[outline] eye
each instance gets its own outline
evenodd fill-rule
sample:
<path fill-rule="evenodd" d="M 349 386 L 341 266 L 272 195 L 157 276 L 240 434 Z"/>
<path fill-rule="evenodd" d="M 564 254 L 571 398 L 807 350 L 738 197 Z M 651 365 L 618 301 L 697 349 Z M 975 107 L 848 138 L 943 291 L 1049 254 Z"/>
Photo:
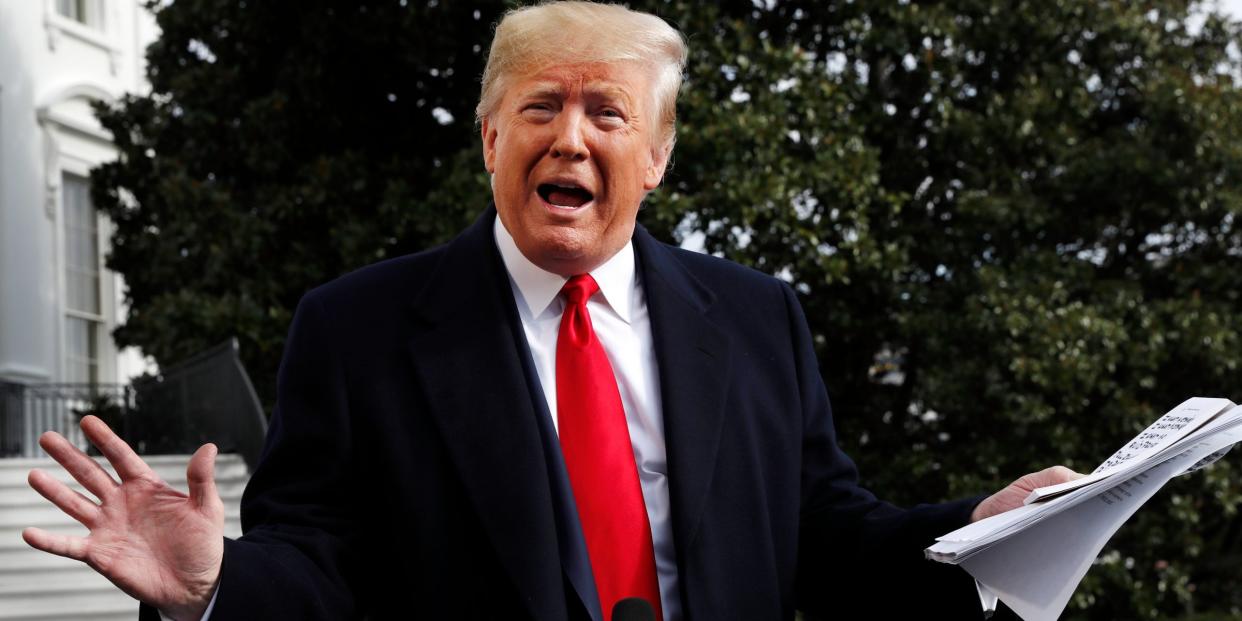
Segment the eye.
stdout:
<path fill-rule="evenodd" d="M 600 109 L 597 113 L 599 116 L 610 119 L 615 119 L 619 120 L 624 118 L 623 114 L 615 108 L 606 107 Z"/>
<path fill-rule="evenodd" d="M 523 106 L 520 113 L 531 122 L 544 122 L 550 120 L 556 113 L 554 106 L 547 102 L 533 102 Z"/>

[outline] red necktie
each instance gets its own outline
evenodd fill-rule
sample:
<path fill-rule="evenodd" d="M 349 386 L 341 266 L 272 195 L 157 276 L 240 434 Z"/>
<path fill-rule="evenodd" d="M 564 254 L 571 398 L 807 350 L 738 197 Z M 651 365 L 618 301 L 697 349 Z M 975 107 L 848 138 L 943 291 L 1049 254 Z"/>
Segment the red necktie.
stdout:
<path fill-rule="evenodd" d="M 624 412 L 612 367 L 593 329 L 586 303 L 600 287 L 590 275 L 573 276 L 561 291 L 567 300 L 559 331 L 556 356 L 556 381 L 559 437 L 605 619 L 610 619 L 613 606 L 621 599 L 638 596 L 650 602 L 658 619 L 662 619 L 651 532 Z"/>

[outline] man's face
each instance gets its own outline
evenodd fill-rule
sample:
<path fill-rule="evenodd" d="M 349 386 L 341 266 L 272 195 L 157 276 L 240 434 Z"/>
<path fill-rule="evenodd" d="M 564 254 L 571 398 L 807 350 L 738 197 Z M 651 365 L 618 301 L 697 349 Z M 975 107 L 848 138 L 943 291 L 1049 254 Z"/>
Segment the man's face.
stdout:
<path fill-rule="evenodd" d="M 485 165 L 493 175 L 493 193 L 500 219 L 526 257 L 542 269 L 565 276 L 589 272 L 619 251 L 630 240 L 639 206 L 646 193 L 659 185 L 669 153 L 658 136 L 659 124 L 652 94 L 652 71 L 634 63 L 610 64 L 558 66 L 515 78 L 497 108 L 482 124 Z"/>

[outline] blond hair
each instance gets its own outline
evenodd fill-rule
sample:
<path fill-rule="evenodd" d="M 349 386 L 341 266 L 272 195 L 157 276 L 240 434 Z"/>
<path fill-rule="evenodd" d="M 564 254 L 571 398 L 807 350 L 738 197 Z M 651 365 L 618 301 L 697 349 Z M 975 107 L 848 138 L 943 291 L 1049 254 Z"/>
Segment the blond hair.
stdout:
<path fill-rule="evenodd" d="M 671 149 L 675 136 L 676 99 L 687 57 L 687 48 L 682 35 L 659 17 L 631 10 L 619 5 L 577 1 L 557 1 L 509 10 L 497 25 L 482 79 L 481 96 L 475 112 L 480 121 L 493 113 L 502 99 L 508 82 L 513 78 L 557 64 L 605 64 L 628 61 L 650 65 L 655 69 L 654 100 L 665 145 Z"/>

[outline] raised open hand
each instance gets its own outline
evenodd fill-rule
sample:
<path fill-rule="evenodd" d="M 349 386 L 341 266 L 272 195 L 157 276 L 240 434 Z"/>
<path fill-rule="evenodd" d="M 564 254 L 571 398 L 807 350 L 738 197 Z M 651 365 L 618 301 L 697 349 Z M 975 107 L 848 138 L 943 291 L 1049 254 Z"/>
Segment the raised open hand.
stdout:
<path fill-rule="evenodd" d="M 132 597 L 152 605 L 175 619 L 197 621 L 206 609 L 218 581 L 223 553 L 224 507 L 214 484 L 214 460 L 218 449 L 210 443 L 198 448 L 187 469 L 189 496 L 164 483 L 140 457 L 99 418 L 87 415 L 80 423 L 84 433 L 112 465 L 121 479 L 119 483 L 103 468 L 56 432 L 45 432 L 38 443 L 100 502 L 75 491 L 42 470 L 32 470 L 27 481 L 36 491 L 91 531 L 84 537 L 55 534 L 34 527 L 23 530 L 23 540 L 36 549 L 85 562 Z"/>

